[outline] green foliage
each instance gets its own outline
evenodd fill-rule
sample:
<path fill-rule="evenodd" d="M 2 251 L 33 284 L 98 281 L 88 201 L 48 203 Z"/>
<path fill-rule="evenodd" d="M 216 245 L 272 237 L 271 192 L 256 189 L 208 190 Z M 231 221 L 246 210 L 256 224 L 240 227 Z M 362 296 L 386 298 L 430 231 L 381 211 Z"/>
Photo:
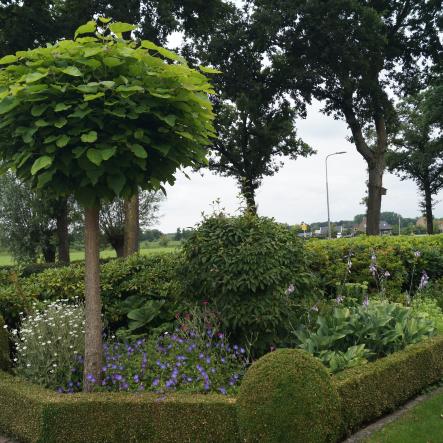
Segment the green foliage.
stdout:
<path fill-rule="evenodd" d="M 155 394 L 141 393 L 137 395 L 129 395 L 125 393 L 111 393 L 62 395 L 49 391 L 4 373 L 0 373 L 0 404 L 3 406 L 0 411 L 0 428 L 3 432 L 20 440 L 32 443 L 58 441 L 69 443 L 96 442 L 119 443 L 123 441 L 152 441 L 178 443 L 185 441 L 235 443 L 239 441 L 237 426 L 235 400 L 219 395 L 173 394 L 159 400 L 159 396 Z"/>
<path fill-rule="evenodd" d="M 78 365 L 78 357 L 84 356 L 84 332 L 85 322 L 84 307 L 80 304 L 75 305 L 69 304 L 65 301 L 43 303 L 41 309 L 37 309 L 30 315 L 21 319 L 20 331 L 12 330 L 11 334 L 15 347 L 14 369 L 17 374 L 34 383 L 53 389 L 60 388 L 71 375 L 71 370 Z"/>
<path fill-rule="evenodd" d="M 333 376 L 332 380 L 338 391 L 342 406 L 343 427 L 349 433 L 355 432 L 364 424 L 368 423 L 394 410 L 419 393 L 425 388 L 441 380 L 443 376 L 443 336 L 437 336 L 421 343 L 409 346 L 405 349 L 366 365 L 345 370 Z"/>
<path fill-rule="evenodd" d="M 0 371 L 5 371 L 10 369 L 9 343 L 8 333 L 5 327 L 4 320 L 0 314 Z"/>
<path fill-rule="evenodd" d="M 306 352 L 290 349 L 281 349 L 266 355 L 252 364 L 248 370 L 241 385 L 238 400 L 238 413 L 240 433 L 244 442 L 260 442 L 279 443 L 285 441 L 295 441 L 315 443 L 335 442 L 340 434 L 341 421 L 339 400 L 336 389 L 332 384 L 329 375 L 323 366 Z"/>
<path fill-rule="evenodd" d="M 170 320 L 180 310 L 180 305 L 177 300 L 181 290 L 176 276 L 177 258 L 176 254 L 160 254 L 155 256 L 144 256 L 134 255 L 127 259 L 112 260 L 101 264 L 101 287 L 105 318 L 109 326 L 114 329 L 128 327 L 128 320 L 127 315 L 130 310 L 138 308 L 141 304 L 150 300 L 166 300 L 161 315 Z M 76 297 L 83 298 L 84 290 L 84 263 L 77 263 L 70 266 L 51 268 L 39 273 L 26 277 L 14 274 L 13 283 L 5 286 L 0 286 L 0 312 L 4 315 L 8 325 L 15 328 L 19 318 L 19 312 L 32 312 L 32 302 L 36 300 L 47 300 L 54 301 L 61 298 L 71 300 Z M 157 326 L 160 324 L 152 323 L 149 327 Z M 136 332 L 148 332 L 148 328 L 143 331 Z"/>
<path fill-rule="evenodd" d="M 319 278 L 318 284 L 326 292 L 325 296 L 334 297 L 337 293 L 337 284 L 344 282 L 369 284 L 369 292 L 378 291 L 377 282 L 370 271 L 371 257 L 375 252 L 378 269 L 390 272 L 384 283 L 387 296 L 395 298 L 398 294 L 411 290 L 411 280 L 413 293 L 419 286 L 422 271 L 426 270 L 431 282 L 443 276 L 443 235 L 418 237 L 411 236 L 381 237 L 369 237 L 363 236 L 350 239 L 338 239 L 333 242 L 314 240 L 306 241 L 306 250 L 311 271 Z M 348 259 L 350 253 L 352 264 L 350 272 L 348 270 Z M 416 257 L 415 251 L 420 251 L 420 257 Z"/>
<path fill-rule="evenodd" d="M 349 308 L 343 307 L 337 307 L 330 315 L 317 317 L 318 328 L 315 332 L 303 331 L 296 332 L 301 348 L 316 356 L 333 372 L 337 372 L 347 367 L 352 367 L 372 359 L 380 358 L 403 349 L 407 345 L 419 342 L 435 334 L 435 323 L 428 318 L 413 310 L 391 303 L 380 303 L 374 302 L 367 305 L 361 305 Z"/>
<path fill-rule="evenodd" d="M 439 332 L 443 333 L 443 312 L 436 299 L 427 296 L 421 294 L 415 297 L 414 297 L 411 303 L 411 307 L 414 314 L 422 315 L 422 317 L 430 319 L 436 326 Z"/>
<path fill-rule="evenodd" d="M 106 28 L 112 29 L 112 25 L 100 24 L 95 35 L 86 37 L 81 34 L 96 31 L 96 22 L 88 22 L 88 29 L 79 32 L 75 41 L 64 40 L 48 47 L 19 52 L 5 61 L 0 72 L 0 157 L 4 167 L 14 169 L 20 179 L 31 182 L 33 188 L 55 192 L 59 195 L 66 195 L 74 190 L 76 198 L 85 205 L 96 205 L 100 199 L 111 200 L 116 196 L 128 196 L 134 194 L 138 188 L 157 187 L 164 181 L 173 182 L 173 174 L 178 166 L 195 166 L 205 160 L 205 148 L 214 134 L 212 106 L 207 96 L 212 90 L 204 75 L 190 68 L 181 57 L 146 40 L 139 43 L 123 40 L 119 32 L 106 34 Z"/>
<path fill-rule="evenodd" d="M 239 217 L 228 217 L 221 214 L 204 220 L 185 243 L 183 247 L 183 265 L 182 269 L 185 293 L 196 300 L 209 302 L 210 306 L 219 311 L 223 329 L 229 332 L 233 341 L 243 345 L 252 343 L 256 353 L 265 353 L 271 344 L 277 342 L 287 334 L 288 320 L 294 313 L 301 298 L 310 292 L 311 276 L 306 272 L 302 243 L 292 231 L 270 219 L 247 214 Z"/>

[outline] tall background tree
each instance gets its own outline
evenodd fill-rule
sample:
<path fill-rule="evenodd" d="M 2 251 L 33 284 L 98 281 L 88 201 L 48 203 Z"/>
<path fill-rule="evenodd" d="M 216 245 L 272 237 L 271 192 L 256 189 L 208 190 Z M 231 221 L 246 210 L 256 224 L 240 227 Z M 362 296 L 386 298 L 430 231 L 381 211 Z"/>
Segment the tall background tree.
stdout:
<path fill-rule="evenodd" d="M 392 148 L 388 154 L 388 168 L 397 174 L 402 180 L 411 179 L 415 181 L 423 198 L 421 205 L 425 214 L 428 234 L 434 234 L 433 217 L 433 198 L 443 187 L 443 138 L 438 134 L 429 118 L 432 103 L 428 101 L 427 97 L 433 97 L 435 93 L 432 89 L 416 95 L 410 96 L 396 107 L 399 119 L 398 133 L 394 136 L 391 144 Z"/>
<path fill-rule="evenodd" d="M 296 135 L 295 118 L 303 113 L 304 108 L 301 102 L 298 110 L 281 94 L 279 79 L 275 77 L 273 67 L 266 63 L 265 55 L 255 43 L 255 31 L 251 25 L 251 18 L 247 8 L 241 9 L 231 4 L 207 32 L 194 38 L 185 48 L 185 55 L 192 53 L 194 58 L 205 63 L 209 63 L 220 71 L 221 75 L 215 76 L 213 82 L 217 93 L 213 98 L 216 115 L 216 126 L 218 137 L 212 147 L 209 162 L 209 169 L 223 176 L 235 178 L 248 210 L 253 213 L 257 212 L 256 193 L 264 177 L 274 175 L 282 165 L 284 157 L 293 159 L 312 154 L 313 150 Z"/>
<path fill-rule="evenodd" d="M 442 16 L 442 0 L 374 1 L 350 0 L 255 0 L 256 35 L 264 42 L 275 67 L 282 72 L 281 79 L 287 78 L 286 86 L 294 98 L 303 97 L 309 102 L 313 97 L 324 103 L 323 111 L 327 114 L 346 121 L 352 135 L 351 140 L 368 165 L 367 234 L 375 235 L 379 233 L 379 226 L 382 196 L 385 192 L 383 182 L 389 133 L 395 112 L 388 91 L 402 94 L 416 89 L 432 60 L 440 58 L 442 50 L 439 34 L 439 22 Z M 365 134 L 371 128 L 376 135 L 376 143 L 372 146 Z"/>
<path fill-rule="evenodd" d="M 106 240 L 115 250 L 118 257 L 125 257 L 124 245 L 125 239 L 125 219 L 126 215 L 125 206 L 125 200 L 118 198 L 111 203 L 103 205 L 100 212 L 100 228 Z M 160 204 L 163 199 L 163 194 L 158 192 L 142 191 L 137 195 L 140 200 L 140 215 L 139 219 L 140 225 L 140 229 L 145 230 L 157 222 Z"/>

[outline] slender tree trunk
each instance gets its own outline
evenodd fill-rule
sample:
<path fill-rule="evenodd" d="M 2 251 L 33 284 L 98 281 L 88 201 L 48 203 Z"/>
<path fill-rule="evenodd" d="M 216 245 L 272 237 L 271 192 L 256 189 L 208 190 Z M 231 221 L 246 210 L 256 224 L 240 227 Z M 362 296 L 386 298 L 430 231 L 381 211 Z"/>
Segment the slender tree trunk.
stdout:
<path fill-rule="evenodd" d="M 124 250 L 124 256 L 126 257 L 138 252 L 139 250 L 139 198 L 138 193 L 132 197 L 128 200 L 125 201 L 125 209 Z"/>
<path fill-rule="evenodd" d="M 91 392 L 95 383 L 100 383 L 102 363 L 102 327 L 101 308 L 100 285 L 99 252 L 99 208 L 85 208 L 85 315 L 86 319 L 85 332 L 85 349 L 83 383 L 83 390 L 86 392 Z"/>
<path fill-rule="evenodd" d="M 55 261 L 56 255 L 56 251 L 54 245 L 50 243 L 50 242 L 49 238 L 47 244 L 43 245 L 42 248 L 42 252 L 45 263 L 54 263 Z"/>
<path fill-rule="evenodd" d="M 112 237 L 108 237 L 109 242 L 116 252 L 117 257 L 120 258 L 124 257 L 124 238 L 123 234 L 118 236 L 116 235 Z"/>
<path fill-rule="evenodd" d="M 427 228 L 427 233 L 431 235 L 434 234 L 433 217 L 433 209 L 432 198 L 432 194 L 429 188 L 430 187 L 426 187 L 424 192 L 425 198 L 425 212 Z"/>
<path fill-rule="evenodd" d="M 69 225 L 68 218 L 68 203 L 66 197 L 60 201 L 60 205 L 59 210 L 57 214 L 57 226 L 58 248 L 58 259 L 60 263 L 70 264 L 69 245 L 69 234 L 68 229 Z"/>
<path fill-rule="evenodd" d="M 241 192 L 246 202 L 246 211 L 252 214 L 256 215 L 257 213 L 257 207 L 255 199 L 255 189 L 253 185 L 252 181 L 244 177 L 241 183 Z"/>
<path fill-rule="evenodd" d="M 375 122 L 377 137 L 377 145 L 373 152 L 373 158 L 368 163 L 368 170 L 369 174 L 368 187 L 367 214 L 367 235 L 379 235 L 380 229 L 380 219 L 382 195 L 384 195 L 383 180 L 383 176 L 386 165 L 385 155 L 387 148 L 387 136 L 385 122 L 383 117 L 375 118 Z"/>

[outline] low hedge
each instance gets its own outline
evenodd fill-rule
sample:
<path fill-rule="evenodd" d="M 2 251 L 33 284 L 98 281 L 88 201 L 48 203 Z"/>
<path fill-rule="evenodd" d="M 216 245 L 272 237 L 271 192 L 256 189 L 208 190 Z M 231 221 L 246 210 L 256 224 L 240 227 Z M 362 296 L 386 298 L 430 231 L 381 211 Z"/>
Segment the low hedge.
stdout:
<path fill-rule="evenodd" d="M 341 400 L 343 425 L 348 434 L 357 430 L 364 424 L 372 421 L 381 416 L 394 410 L 428 386 L 441 380 L 443 376 L 443 336 L 438 336 L 420 343 L 409 346 L 405 349 L 371 363 L 346 370 L 334 375 L 332 379 Z"/>
<path fill-rule="evenodd" d="M 160 399 L 158 395 L 145 393 L 136 394 L 114 393 L 77 394 L 71 395 L 54 393 L 4 373 L 0 373 L 0 431 L 25 443 L 81 443 L 162 442 L 210 442 L 231 443 L 239 441 L 237 427 L 235 399 L 218 395 L 198 395 L 182 394 L 170 395 Z"/>

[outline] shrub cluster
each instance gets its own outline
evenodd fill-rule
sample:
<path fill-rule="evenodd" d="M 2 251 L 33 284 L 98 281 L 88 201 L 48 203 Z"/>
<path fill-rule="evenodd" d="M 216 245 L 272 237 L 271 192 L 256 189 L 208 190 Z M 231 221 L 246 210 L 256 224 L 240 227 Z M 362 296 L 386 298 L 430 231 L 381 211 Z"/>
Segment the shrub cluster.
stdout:
<path fill-rule="evenodd" d="M 369 237 L 363 236 L 350 239 L 337 239 L 333 241 L 309 240 L 306 244 L 309 265 L 311 270 L 319 280 L 318 284 L 329 297 L 335 297 L 337 293 L 337 284 L 345 279 L 352 283 L 368 283 L 370 291 L 378 291 L 377 281 L 370 269 L 371 259 L 375 254 L 379 270 L 388 271 L 389 277 L 385 282 L 387 293 L 392 296 L 419 286 L 422 272 L 426 271 L 431 281 L 443 277 L 443 235 L 417 237 L 411 236 L 389 237 Z M 350 257 L 352 264 L 352 269 L 349 274 L 348 263 Z"/>
<path fill-rule="evenodd" d="M 249 214 L 238 217 L 229 217 L 222 214 L 205 219 L 183 246 L 183 263 L 182 270 L 185 293 L 197 301 L 207 301 L 218 310 L 225 330 L 229 331 L 234 340 L 244 345 L 251 344 L 258 355 L 268 351 L 271 344 L 278 343 L 282 336 L 287 334 L 288 321 L 296 308 L 300 298 L 312 291 L 312 277 L 307 273 L 302 242 L 297 237 L 295 232 L 269 218 L 259 217 Z"/>

